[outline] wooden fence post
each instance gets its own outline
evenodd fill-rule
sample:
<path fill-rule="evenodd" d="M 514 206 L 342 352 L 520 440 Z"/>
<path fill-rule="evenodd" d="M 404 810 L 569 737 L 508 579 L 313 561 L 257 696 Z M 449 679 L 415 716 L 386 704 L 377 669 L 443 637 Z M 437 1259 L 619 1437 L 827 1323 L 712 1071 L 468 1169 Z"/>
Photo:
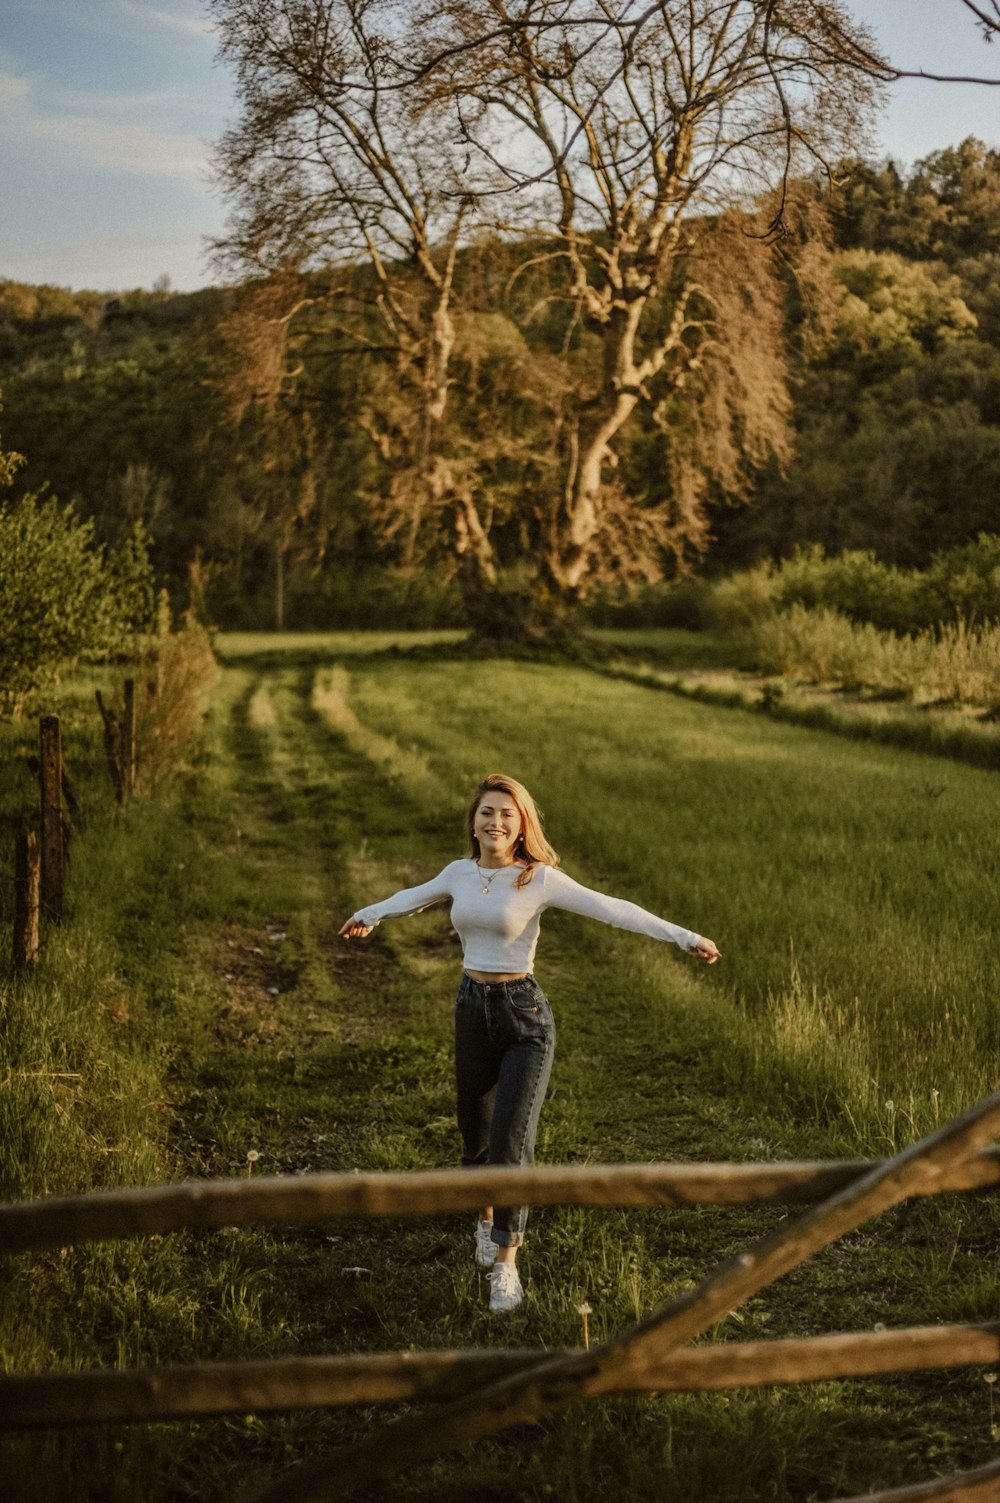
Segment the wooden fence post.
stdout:
<path fill-rule="evenodd" d="M 125 798 L 124 785 L 122 731 L 118 719 L 111 709 L 106 707 L 100 689 L 95 691 L 97 705 L 101 715 L 104 727 L 104 743 L 107 765 L 114 789 L 116 801 L 123 804 Z"/>
<path fill-rule="evenodd" d="M 62 765 L 62 783 L 64 846 L 64 863 L 67 868 L 70 860 L 71 847 L 75 832 L 72 822 L 72 815 L 79 813 L 80 806 L 77 791 L 64 759 Z M 26 760 L 27 769 L 34 779 L 40 783 L 41 775 L 41 767 L 40 758 L 30 754 Z"/>
<path fill-rule="evenodd" d="M 125 799 L 134 794 L 136 778 L 136 711 L 135 680 L 127 677 L 124 681 L 124 708 L 122 730 L 122 775 Z"/>
<path fill-rule="evenodd" d="M 37 962 L 39 943 L 40 855 L 35 832 L 22 832 L 16 837 L 13 954 L 13 965 L 16 970 L 21 970 Z"/>
<path fill-rule="evenodd" d="M 46 918 L 57 922 L 62 918 L 64 881 L 65 848 L 62 803 L 62 763 L 60 722 L 57 716 L 49 715 L 41 717 L 40 726 L 41 855 L 41 907 Z"/>

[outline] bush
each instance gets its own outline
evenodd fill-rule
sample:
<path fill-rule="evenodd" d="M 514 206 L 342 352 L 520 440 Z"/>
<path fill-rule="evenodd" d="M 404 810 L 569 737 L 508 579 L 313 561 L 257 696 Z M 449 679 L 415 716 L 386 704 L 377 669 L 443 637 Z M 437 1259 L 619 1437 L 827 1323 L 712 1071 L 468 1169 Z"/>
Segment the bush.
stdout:
<path fill-rule="evenodd" d="M 869 623 L 860 623 L 826 607 L 810 610 L 797 602 L 787 611 L 777 612 L 753 625 L 747 641 L 751 662 L 762 673 L 791 675 L 819 683 L 855 688 L 865 687 L 910 692 L 921 679 L 934 640 L 928 635 L 919 639 L 883 633 Z"/>
<path fill-rule="evenodd" d="M 771 563 L 766 561 L 750 569 L 717 581 L 713 586 L 707 617 L 712 626 L 728 634 L 745 632 L 771 616 L 779 609 L 780 601 L 779 570 Z"/>
<path fill-rule="evenodd" d="M 711 623 L 713 587 L 703 579 L 687 578 L 681 580 L 646 585 L 636 588 L 605 588 L 597 590 L 587 601 L 583 611 L 584 618 L 591 626 L 607 628 L 639 628 L 650 627 L 677 628 L 695 631 L 706 629 Z"/>
<path fill-rule="evenodd" d="M 994 705 L 1000 704 L 1000 625 L 987 625 L 973 628 L 961 620 L 940 629 L 919 687 L 923 695 L 930 699 Z"/>
<path fill-rule="evenodd" d="M 797 605 L 810 609 L 827 608 L 853 620 L 898 632 L 907 632 L 922 624 L 924 584 L 921 576 L 882 564 L 870 550 L 853 550 L 828 558 L 820 546 L 797 549 L 793 555 L 777 564 L 767 562 L 718 582 L 714 588 L 711 614 L 715 623 L 727 630 L 741 630 L 765 618 L 770 612 L 787 610 Z"/>
<path fill-rule="evenodd" d="M 923 578 L 928 623 L 962 619 L 971 624 L 1000 623 L 1000 536 L 981 533 L 976 540 L 935 555 Z"/>
<path fill-rule="evenodd" d="M 94 543 L 92 522 L 81 522 L 69 507 L 28 495 L 15 506 L 0 505 L 0 713 L 18 714 L 28 694 L 57 680 L 60 670 L 83 656 L 106 656 L 122 649 L 145 599 L 151 594 L 151 576 L 143 537 L 137 533 L 128 540 L 122 557 L 107 559 L 103 549 Z"/>
<path fill-rule="evenodd" d="M 756 623 L 746 634 L 747 661 L 760 672 L 794 676 L 821 684 L 905 694 L 927 700 L 995 705 L 1000 701 L 1000 626 L 970 627 L 964 621 L 906 636 L 880 631 L 869 622 L 857 622 L 824 607 L 812 611 L 797 603 L 787 611 L 775 612 Z"/>
<path fill-rule="evenodd" d="M 184 764 L 200 730 L 211 693 L 218 681 L 218 668 L 207 629 L 190 617 L 180 630 L 162 634 L 154 648 L 151 668 L 137 716 L 136 745 L 137 776 L 140 789 L 147 791 Z"/>
<path fill-rule="evenodd" d="M 152 605 L 152 575 L 145 532 L 138 525 L 117 550 L 109 554 L 95 542 L 92 522 L 79 520 L 71 507 L 61 507 L 54 499 L 27 494 L 17 503 L 0 503 L 0 713 L 17 715 L 29 693 L 55 681 L 62 668 L 83 656 L 104 656 L 120 650 L 136 626 L 148 623 Z M 20 462 L 20 456 L 0 452 L 0 488 L 10 485 Z"/>
<path fill-rule="evenodd" d="M 713 624 L 725 630 L 743 631 L 776 612 L 800 606 L 813 610 L 824 608 L 856 622 L 905 635 L 963 621 L 972 626 L 1000 622 L 1000 537 L 981 533 L 976 541 L 936 554 L 927 571 L 908 571 L 881 563 L 871 550 L 850 550 L 829 558 L 818 545 L 802 548 L 780 563 L 765 562 L 715 583 L 707 615 Z"/>
<path fill-rule="evenodd" d="M 825 607 L 839 612 L 856 622 L 865 622 L 889 631 L 908 632 L 920 623 L 922 583 L 919 575 L 881 563 L 870 550 L 850 550 L 828 558 L 820 547 L 799 550 L 779 567 L 777 577 L 779 607 L 786 608 L 797 603 L 807 607 Z"/>

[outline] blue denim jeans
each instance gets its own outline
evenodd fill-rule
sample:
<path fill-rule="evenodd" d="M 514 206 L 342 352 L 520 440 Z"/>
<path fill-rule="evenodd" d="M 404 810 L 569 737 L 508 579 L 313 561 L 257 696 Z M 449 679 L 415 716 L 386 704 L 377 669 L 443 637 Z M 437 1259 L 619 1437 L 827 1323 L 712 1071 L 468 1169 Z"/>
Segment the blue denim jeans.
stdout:
<path fill-rule="evenodd" d="M 546 996 L 532 976 L 512 982 L 481 983 L 463 974 L 455 1004 L 455 1053 L 458 1125 L 462 1138 L 462 1164 L 469 1167 L 486 1164 L 531 1165 L 538 1121 L 549 1078 L 555 1043 L 555 1026 Z M 495 1205 L 492 1240 L 500 1246 L 515 1246 L 522 1243 L 528 1208 Z"/>

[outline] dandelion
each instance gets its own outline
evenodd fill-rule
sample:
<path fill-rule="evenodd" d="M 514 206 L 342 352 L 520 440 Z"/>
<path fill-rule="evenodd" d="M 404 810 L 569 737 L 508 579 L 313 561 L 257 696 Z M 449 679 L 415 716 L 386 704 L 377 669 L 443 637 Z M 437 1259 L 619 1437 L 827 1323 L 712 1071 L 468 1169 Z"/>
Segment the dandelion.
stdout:
<path fill-rule="evenodd" d="M 588 1320 L 589 1316 L 592 1312 L 592 1309 L 588 1302 L 583 1302 L 576 1308 L 581 1317 L 583 1334 L 583 1343 L 584 1349 L 589 1350 L 589 1327 Z"/>
<path fill-rule="evenodd" d="M 254 1164 L 258 1162 L 261 1156 L 260 1152 L 256 1149 L 252 1149 L 247 1152 L 246 1158 L 247 1172 L 249 1178 L 252 1174 Z"/>
<path fill-rule="evenodd" d="M 988 1385 L 989 1399 L 989 1428 L 991 1439 L 995 1441 L 1000 1437 L 1000 1426 L 995 1422 L 994 1403 L 994 1386 L 997 1382 L 998 1374 L 995 1370 L 983 1374 L 983 1381 Z"/>

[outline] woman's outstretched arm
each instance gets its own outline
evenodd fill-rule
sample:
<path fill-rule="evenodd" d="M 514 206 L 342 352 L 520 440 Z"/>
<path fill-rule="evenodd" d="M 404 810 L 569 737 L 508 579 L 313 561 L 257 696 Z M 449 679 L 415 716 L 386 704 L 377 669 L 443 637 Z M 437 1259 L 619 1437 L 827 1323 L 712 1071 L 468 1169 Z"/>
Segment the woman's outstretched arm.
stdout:
<path fill-rule="evenodd" d="M 583 886 L 555 868 L 547 867 L 545 871 L 545 895 L 546 905 L 589 917 L 616 927 L 646 935 L 662 942 L 673 943 L 710 964 L 719 959 L 719 952 L 713 941 L 695 932 L 669 922 L 626 900 L 608 896 Z"/>
<path fill-rule="evenodd" d="M 404 889 L 377 903 L 358 910 L 341 927 L 339 935 L 347 939 L 363 938 L 384 918 L 409 915 L 420 911 L 452 896 L 450 878 L 451 868 L 456 863 L 452 863 L 429 882 L 410 888 Z"/>

